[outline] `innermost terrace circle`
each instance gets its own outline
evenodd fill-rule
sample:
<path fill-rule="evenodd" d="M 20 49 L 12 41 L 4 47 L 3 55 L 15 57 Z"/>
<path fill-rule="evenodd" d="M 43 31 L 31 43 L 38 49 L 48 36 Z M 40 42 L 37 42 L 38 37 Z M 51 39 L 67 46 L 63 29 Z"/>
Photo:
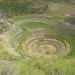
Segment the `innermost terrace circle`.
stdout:
<path fill-rule="evenodd" d="M 48 44 L 43 44 L 39 46 L 37 50 L 37 51 L 42 52 L 44 53 L 42 54 L 54 54 L 56 50 L 56 47 L 54 45 Z"/>

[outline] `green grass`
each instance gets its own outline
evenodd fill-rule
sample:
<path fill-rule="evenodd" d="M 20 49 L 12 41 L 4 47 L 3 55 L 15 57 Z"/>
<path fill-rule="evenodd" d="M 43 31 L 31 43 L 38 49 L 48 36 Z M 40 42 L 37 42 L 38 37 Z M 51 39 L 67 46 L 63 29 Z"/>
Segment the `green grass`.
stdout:
<path fill-rule="evenodd" d="M 53 15 L 52 18 L 60 22 L 65 18 L 65 16 L 60 14 L 56 14 L 58 15 Z"/>
<path fill-rule="evenodd" d="M 20 25 L 21 29 L 24 31 L 33 29 L 44 28 L 49 28 L 51 27 L 43 23 L 39 22 L 29 22 L 31 23 L 26 23 L 22 25 Z"/>
<path fill-rule="evenodd" d="M 2 69 L 6 67 L 4 66 L 9 66 L 13 65 L 15 68 L 13 73 L 20 75 L 26 75 L 24 74 L 29 75 L 51 75 L 55 74 L 60 75 L 75 75 L 75 71 L 74 73 L 75 69 L 75 59 L 74 61 L 75 58 L 71 59 L 62 58 L 58 59 L 49 60 L 41 58 L 37 59 L 33 59 L 31 58 L 29 59 L 25 58 L 27 59 L 22 59 L 15 61 L 17 60 L 13 61 L 4 61 L 0 62 L 0 67 L 1 65 L 0 69 L 4 70 Z M 7 71 L 8 72 L 11 70 Z M 1 70 L 0 73 L 2 72 Z"/>
<path fill-rule="evenodd" d="M 0 38 L 0 58 L 3 59 L 7 59 L 7 58 L 9 55 L 7 51 L 5 51 L 3 39 L 2 41 L 2 38 Z"/>

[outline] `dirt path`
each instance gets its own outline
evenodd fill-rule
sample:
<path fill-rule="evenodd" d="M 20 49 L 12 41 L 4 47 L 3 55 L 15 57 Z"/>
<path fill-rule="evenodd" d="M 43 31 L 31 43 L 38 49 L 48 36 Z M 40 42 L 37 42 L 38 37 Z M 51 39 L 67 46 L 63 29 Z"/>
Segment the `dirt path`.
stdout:
<path fill-rule="evenodd" d="M 12 48 L 10 43 L 10 39 L 8 35 L 4 34 L 2 35 L 0 35 L 2 38 L 4 42 L 4 46 L 6 51 L 11 54 L 16 56 L 20 56 L 16 51 L 15 53 L 15 48 Z"/>

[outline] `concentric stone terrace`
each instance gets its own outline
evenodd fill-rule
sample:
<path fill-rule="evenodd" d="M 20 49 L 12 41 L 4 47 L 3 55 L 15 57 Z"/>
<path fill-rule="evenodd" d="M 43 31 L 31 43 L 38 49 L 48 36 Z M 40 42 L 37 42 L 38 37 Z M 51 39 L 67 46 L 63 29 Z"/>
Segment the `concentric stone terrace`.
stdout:
<path fill-rule="evenodd" d="M 73 29 L 72 29 L 68 26 L 65 25 L 65 26 L 61 24 L 60 26 L 59 23 L 56 21 L 52 19 L 52 20 L 48 18 L 45 19 L 45 17 L 43 18 L 38 17 L 24 19 L 24 16 L 22 21 L 22 16 L 20 21 L 18 18 L 16 23 L 16 21 L 14 22 L 15 26 L 12 26 L 9 31 L 8 31 L 6 35 L 9 35 L 11 42 L 12 47 L 14 47 L 16 51 L 17 50 L 21 55 L 25 55 L 30 56 L 36 58 L 43 57 L 48 59 L 59 58 L 57 57 L 62 57 L 68 54 L 69 56 L 70 52 L 73 56 L 73 52 L 75 48 L 74 45 L 75 42 L 73 41 L 75 40 L 74 37 L 75 33 L 73 31 Z M 23 25 L 27 25 L 25 24 L 29 22 L 37 22 L 35 23 L 40 22 L 47 24 L 47 25 L 51 27 L 49 28 L 42 28 L 32 29 L 28 30 L 28 29 L 25 31 L 21 30 L 20 26 L 23 24 Z M 67 27 L 69 28 L 72 30 L 70 31 L 65 27 Z"/>
<path fill-rule="evenodd" d="M 26 40 L 22 43 L 22 45 L 24 52 L 30 56 L 35 57 L 42 57 L 40 56 L 47 58 L 55 58 L 59 57 L 64 56 L 70 51 L 70 45 L 67 41 L 63 41 L 63 42 L 57 39 L 50 37 L 51 35 L 47 35 L 49 36 L 49 38 L 48 38 L 44 36 L 38 35 L 40 36 L 35 36 Z"/>

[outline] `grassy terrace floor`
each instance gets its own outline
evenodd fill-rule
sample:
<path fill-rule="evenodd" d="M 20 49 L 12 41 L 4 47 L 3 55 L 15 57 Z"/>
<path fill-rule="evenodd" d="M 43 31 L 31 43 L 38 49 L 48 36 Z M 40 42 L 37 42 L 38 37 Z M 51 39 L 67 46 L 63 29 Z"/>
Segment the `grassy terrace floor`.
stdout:
<path fill-rule="evenodd" d="M 27 29 L 28 30 L 41 28 L 49 28 L 51 27 L 43 23 L 39 22 L 29 22 L 31 23 L 27 23 L 20 25 L 20 26 L 23 31 Z"/>

